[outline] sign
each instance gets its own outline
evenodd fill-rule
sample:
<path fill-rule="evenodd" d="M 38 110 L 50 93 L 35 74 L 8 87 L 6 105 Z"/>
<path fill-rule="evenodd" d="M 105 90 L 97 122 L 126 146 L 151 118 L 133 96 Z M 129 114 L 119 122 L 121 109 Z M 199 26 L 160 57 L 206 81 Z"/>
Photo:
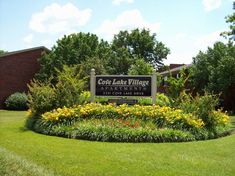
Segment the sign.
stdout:
<path fill-rule="evenodd" d="M 95 95 L 98 96 L 115 96 L 119 97 L 132 96 L 151 96 L 151 76 L 102 76 L 96 76 L 95 83 L 96 81 L 95 91 Z"/>
<path fill-rule="evenodd" d="M 156 93 L 157 89 L 156 84 L 156 72 L 155 72 L 151 75 L 144 76 L 142 75 L 135 76 L 119 75 L 95 75 L 95 69 L 91 69 L 90 85 L 91 101 L 91 102 L 95 102 L 95 96 L 102 96 L 123 97 L 131 97 L 129 96 L 137 97 L 141 96 L 146 97 L 152 97 L 152 101 L 155 106 L 156 102 Z"/>
<path fill-rule="evenodd" d="M 124 104 L 133 105 L 138 103 L 138 100 L 136 99 L 110 99 L 109 98 L 108 103 L 116 103 L 117 105 Z"/>

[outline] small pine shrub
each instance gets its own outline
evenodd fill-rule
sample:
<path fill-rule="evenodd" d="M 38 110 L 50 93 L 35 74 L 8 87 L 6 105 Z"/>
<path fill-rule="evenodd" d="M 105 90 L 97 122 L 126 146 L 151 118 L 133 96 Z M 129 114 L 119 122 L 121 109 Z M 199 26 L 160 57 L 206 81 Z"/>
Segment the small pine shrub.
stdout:
<path fill-rule="evenodd" d="M 25 93 L 21 93 L 17 92 L 13 94 L 8 97 L 5 102 L 6 108 L 10 110 L 27 110 L 28 108 L 27 101 L 28 103 L 28 98 L 26 94 Z"/>

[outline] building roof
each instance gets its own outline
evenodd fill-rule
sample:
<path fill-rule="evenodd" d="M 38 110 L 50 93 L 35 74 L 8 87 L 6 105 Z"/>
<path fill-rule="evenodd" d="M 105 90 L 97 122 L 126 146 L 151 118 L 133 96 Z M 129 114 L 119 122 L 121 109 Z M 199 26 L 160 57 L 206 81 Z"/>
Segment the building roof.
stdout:
<path fill-rule="evenodd" d="M 193 65 L 191 64 L 184 64 L 186 65 L 182 65 L 178 67 L 168 70 L 161 72 L 160 71 L 160 75 L 168 75 L 170 73 L 178 72 L 182 69 L 191 67 Z"/>
<path fill-rule="evenodd" d="M 39 50 L 40 49 L 44 50 L 48 52 L 51 51 L 49 49 L 43 46 L 41 46 L 37 47 L 31 48 L 20 50 L 9 52 L 3 53 L 5 54 L 0 55 L 0 58 L 11 55 L 16 54 L 22 53 L 30 51 Z"/>

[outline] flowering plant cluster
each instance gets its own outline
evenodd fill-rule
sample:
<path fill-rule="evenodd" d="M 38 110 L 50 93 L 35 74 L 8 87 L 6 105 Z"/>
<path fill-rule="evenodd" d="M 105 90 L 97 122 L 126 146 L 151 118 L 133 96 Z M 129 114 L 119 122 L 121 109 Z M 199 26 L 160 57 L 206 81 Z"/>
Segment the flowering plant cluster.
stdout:
<path fill-rule="evenodd" d="M 103 105 L 96 103 L 88 104 L 82 106 L 80 105 L 70 108 L 65 107 L 63 108 L 58 108 L 50 112 L 47 112 L 42 115 L 42 118 L 48 121 L 52 121 L 57 122 L 62 121 L 66 119 L 94 119 L 92 118 L 99 119 L 105 118 L 114 119 L 120 119 L 124 120 L 131 119 L 139 119 L 143 121 L 152 121 L 156 126 L 160 128 L 167 127 L 178 129 L 198 128 L 202 128 L 204 126 L 204 122 L 199 118 L 195 116 L 190 113 L 185 113 L 181 110 L 168 107 L 165 106 L 161 107 L 157 105 L 155 106 L 141 106 L 139 105 L 129 106 L 125 104 L 124 105 L 116 106 L 113 104 Z"/>
<path fill-rule="evenodd" d="M 208 121 L 210 121 L 214 128 L 212 129 L 206 127 L 206 123 L 199 117 L 192 113 L 187 113 L 181 109 L 177 109 L 165 106 L 161 107 L 157 105 L 153 106 L 143 106 L 139 105 L 129 106 L 125 104 L 118 106 L 114 104 L 103 105 L 98 103 L 90 103 L 92 104 L 78 105 L 69 108 L 65 107 L 52 110 L 43 114 L 39 117 L 34 117 L 31 111 L 29 110 L 28 126 L 38 132 L 45 134 L 74 138 L 102 141 L 131 142 L 171 142 L 175 141 L 179 142 L 184 141 L 202 140 L 215 138 L 229 134 L 229 117 L 220 110 L 216 111 L 211 111 Z"/>

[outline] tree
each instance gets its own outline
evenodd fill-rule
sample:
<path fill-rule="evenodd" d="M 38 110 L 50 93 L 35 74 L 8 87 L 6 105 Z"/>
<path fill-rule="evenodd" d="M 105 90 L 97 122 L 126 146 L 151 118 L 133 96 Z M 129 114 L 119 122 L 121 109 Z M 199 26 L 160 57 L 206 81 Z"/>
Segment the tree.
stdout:
<path fill-rule="evenodd" d="M 85 33 L 80 32 L 80 33 L 73 34 L 66 36 L 66 35 L 61 39 L 57 41 L 56 45 L 54 45 L 50 53 L 49 54 L 45 54 L 39 61 L 41 66 L 41 70 L 39 72 L 35 77 L 41 80 L 45 80 L 51 77 L 51 76 L 56 77 L 57 73 L 59 73 L 55 70 L 59 70 L 61 71 L 63 69 L 63 65 L 66 65 L 71 66 L 83 63 L 88 59 L 95 58 L 97 57 L 102 60 L 105 60 L 111 53 L 110 47 L 108 43 L 102 40 L 100 42 L 98 38 L 95 34 Z M 106 62 L 101 61 L 104 63 Z"/>
<path fill-rule="evenodd" d="M 81 62 L 81 65 L 82 69 L 81 67 L 82 72 L 81 73 L 82 77 L 84 77 L 88 75 L 90 75 L 91 69 L 94 68 L 97 75 L 104 74 L 102 75 L 107 74 L 107 72 L 105 68 L 105 63 L 103 63 L 103 60 L 97 57 L 91 57 L 86 60 Z"/>
<path fill-rule="evenodd" d="M 163 59 L 166 59 L 168 54 L 170 53 L 170 50 L 161 42 L 157 41 L 156 36 L 156 34 L 150 34 L 150 31 L 145 29 L 139 30 L 140 29 L 135 29 L 130 32 L 126 31 L 120 31 L 118 34 L 114 36 L 114 38 L 112 42 L 112 49 L 115 53 L 124 52 L 128 53 L 130 59 L 131 57 L 132 61 L 132 64 L 136 62 L 134 61 L 139 58 L 143 58 L 146 62 L 150 64 L 155 68 L 159 67 L 159 66 L 163 65 Z"/>
<path fill-rule="evenodd" d="M 5 51 L 0 49 L 0 56 L 1 56 L 6 53 L 8 52 Z"/>
<path fill-rule="evenodd" d="M 231 15 L 227 15 L 229 16 L 225 17 L 226 21 L 226 23 L 229 23 L 229 31 L 222 32 L 221 35 L 225 37 L 225 38 L 229 38 L 230 41 L 235 41 L 235 12 Z"/>
<path fill-rule="evenodd" d="M 230 41 L 227 45 L 221 42 L 218 42 L 214 44 L 213 48 L 209 48 L 205 53 L 201 52 L 193 59 L 193 65 L 191 70 L 192 82 L 194 87 L 198 92 L 202 92 L 203 90 L 207 90 L 214 93 L 222 93 L 222 97 L 227 101 L 231 101 L 228 99 L 233 99 L 235 98 L 232 91 L 235 90 L 235 46 Z M 234 105 L 229 104 L 230 108 L 234 108 L 235 109 Z"/>
<path fill-rule="evenodd" d="M 131 65 L 131 66 L 128 71 L 128 74 L 131 75 L 151 75 L 153 73 L 154 69 L 149 63 L 146 63 L 143 59 L 140 59 L 136 60 L 135 64 Z"/>
<path fill-rule="evenodd" d="M 117 48 L 116 51 L 112 51 L 112 54 L 107 58 L 107 62 L 106 69 L 109 74 L 114 74 L 118 75 L 122 74 L 124 75 L 128 74 L 128 70 L 130 67 L 134 62 L 134 61 L 130 56 L 126 49 L 122 48 Z"/>

